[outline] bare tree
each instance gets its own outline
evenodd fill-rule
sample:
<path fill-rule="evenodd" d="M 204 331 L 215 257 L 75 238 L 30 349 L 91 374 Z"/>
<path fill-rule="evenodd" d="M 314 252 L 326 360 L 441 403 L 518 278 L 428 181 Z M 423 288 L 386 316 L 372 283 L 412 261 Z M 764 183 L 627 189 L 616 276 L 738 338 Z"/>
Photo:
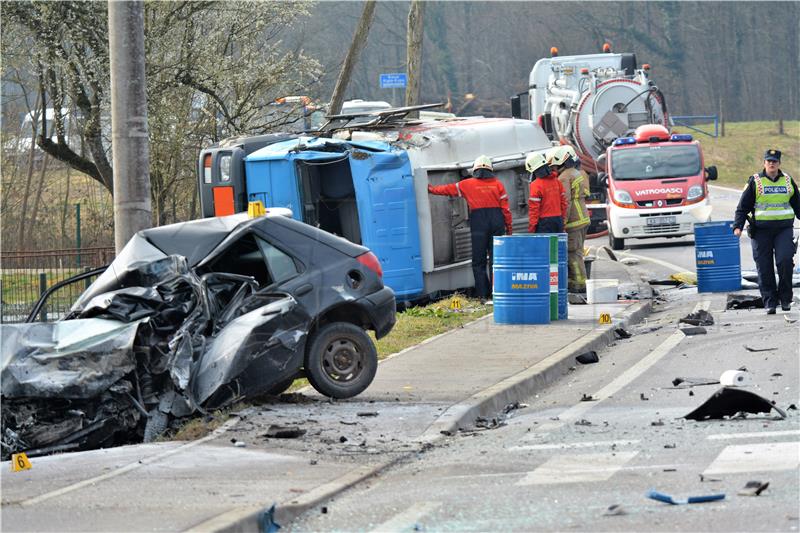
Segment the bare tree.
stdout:
<path fill-rule="evenodd" d="M 406 92 L 406 105 L 409 106 L 417 105 L 420 101 L 420 91 L 422 67 L 422 60 L 424 17 L 425 2 L 418 0 L 412 0 L 408 16 L 407 33 L 407 74 L 408 78 Z"/>
<path fill-rule="evenodd" d="M 366 43 L 370 28 L 373 18 L 376 5 L 376 0 L 367 0 L 364 5 L 363 11 L 344 62 L 341 69 L 334 88 L 329 109 L 330 114 L 338 114 L 341 110 L 344 99 L 345 92 L 350 81 L 353 69 L 358 60 L 360 54 Z"/>

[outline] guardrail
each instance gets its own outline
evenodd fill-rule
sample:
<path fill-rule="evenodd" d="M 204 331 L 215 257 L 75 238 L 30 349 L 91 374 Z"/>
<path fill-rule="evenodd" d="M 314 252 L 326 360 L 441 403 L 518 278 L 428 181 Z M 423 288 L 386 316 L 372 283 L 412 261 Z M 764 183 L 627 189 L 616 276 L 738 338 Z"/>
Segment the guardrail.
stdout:
<path fill-rule="evenodd" d="M 0 251 L 0 323 L 24 322 L 39 298 L 51 287 L 71 277 L 109 264 L 115 256 L 114 247 L 33 251 Z M 65 315 L 76 299 L 96 277 L 95 275 L 75 283 L 66 285 L 53 293 L 39 313 L 38 319 L 43 321 L 56 320 Z"/>

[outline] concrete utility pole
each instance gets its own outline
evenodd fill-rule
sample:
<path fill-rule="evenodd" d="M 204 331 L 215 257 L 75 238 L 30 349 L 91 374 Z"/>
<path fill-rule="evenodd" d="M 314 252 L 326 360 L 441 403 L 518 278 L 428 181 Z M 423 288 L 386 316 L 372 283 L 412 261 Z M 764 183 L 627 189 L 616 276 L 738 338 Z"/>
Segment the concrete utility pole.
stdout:
<path fill-rule="evenodd" d="M 335 86 L 331 100 L 329 114 L 334 115 L 340 113 L 344 99 L 345 92 L 350 80 L 353 69 L 363 48 L 366 43 L 373 17 L 376 4 L 376 0 L 367 0 L 365 4 L 355 33 Z"/>
<path fill-rule="evenodd" d="M 135 233 L 152 226 L 152 215 L 150 185 L 144 38 L 144 4 L 142 0 L 109 0 L 108 7 L 109 47 L 111 78 L 113 176 L 115 237 L 115 248 L 118 253 Z"/>
<path fill-rule="evenodd" d="M 420 101 L 420 83 L 422 71 L 422 63 L 424 6 L 424 2 L 420 0 L 412 0 L 411 6 L 409 11 L 407 29 L 407 80 L 406 97 L 405 106 L 419 105 Z"/>

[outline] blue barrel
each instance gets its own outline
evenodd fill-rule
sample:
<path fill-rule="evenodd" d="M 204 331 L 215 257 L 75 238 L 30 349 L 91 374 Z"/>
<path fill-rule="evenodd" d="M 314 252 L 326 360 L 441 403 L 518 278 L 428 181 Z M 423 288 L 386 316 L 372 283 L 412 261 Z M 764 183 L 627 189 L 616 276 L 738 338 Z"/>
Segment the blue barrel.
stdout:
<path fill-rule="evenodd" d="M 566 233 L 558 234 L 558 320 L 564 320 L 568 318 L 568 237 Z"/>
<path fill-rule="evenodd" d="M 514 235 L 493 237 L 493 307 L 494 321 L 499 324 L 547 324 L 550 320 L 550 237 L 546 235 Z"/>
<path fill-rule="evenodd" d="M 741 284 L 740 239 L 733 234 L 732 221 L 720 221 L 695 224 L 694 231 L 695 235 L 696 267 L 698 286 L 698 292 L 723 292 L 741 290 Z"/>

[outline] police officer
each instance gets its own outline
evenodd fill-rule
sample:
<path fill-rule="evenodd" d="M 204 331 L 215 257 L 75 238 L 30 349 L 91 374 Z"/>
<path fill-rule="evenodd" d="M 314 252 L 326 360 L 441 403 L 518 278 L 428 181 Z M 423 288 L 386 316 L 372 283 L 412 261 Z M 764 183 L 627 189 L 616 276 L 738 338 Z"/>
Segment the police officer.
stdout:
<path fill-rule="evenodd" d="M 749 230 L 754 258 L 757 267 L 759 288 L 767 314 L 775 314 L 779 302 L 783 311 L 790 310 L 792 299 L 792 274 L 794 247 L 792 239 L 794 217 L 800 218 L 800 200 L 796 183 L 791 177 L 780 170 L 781 151 L 770 149 L 764 153 L 764 170 L 750 177 L 737 206 L 733 227 L 734 235 L 740 236 L 746 220 L 749 221 Z M 778 273 L 778 283 L 776 288 L 774 271 L 776 265 Z"/>
<path fill-rule="evenodd" d="M 554 148 L 548 152 L 548 164 L 557 171 L 568 202 L 567 215 L 565 228 L 568 236 L 568 291 L 571 293 L 586 294 L 586 273 L 583 253 L 585 239 L 590 221 L 590 217 L 586 204 L 586 198 L 590 193 L 588 179 L 578 168 L 579 160 L 575 151 L 571 146 L 564 145 Z"/>
<path fill-rule="evenodd" d="M 529 208 L 529 219 L 528 232 L 533 233 L 559 233 L 564 232 L 564 225 L 566 221 L 567 209 L 567 200 L 565 190 L 558 178 L 558 174 L 548 165 L 544 154 L 534 152 L 527 156 L 525 165 L 531 179 L 528 202 Z"/>
<path fill-rule="evenodd" d="M 434 186 L 428 185 L 428 192 L 435 195 L 456 196 L 466 199 L 469 210 L 472 251 L 472 269 L 475 282 L 476 296 L 488 304 L 492 303 L 490 299 L 491 288 L 487 271 L 487 254 L 489 271 L 492 264 L 492 237 L 512 233 L 512 218 L 508 205 L 508 196 L 502 183 L 495 177 L 490 157 L 482 155 L 476 159 L 472 168 L 472 177 L 455 183 Z"/>

